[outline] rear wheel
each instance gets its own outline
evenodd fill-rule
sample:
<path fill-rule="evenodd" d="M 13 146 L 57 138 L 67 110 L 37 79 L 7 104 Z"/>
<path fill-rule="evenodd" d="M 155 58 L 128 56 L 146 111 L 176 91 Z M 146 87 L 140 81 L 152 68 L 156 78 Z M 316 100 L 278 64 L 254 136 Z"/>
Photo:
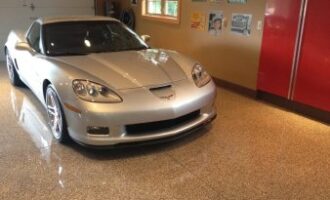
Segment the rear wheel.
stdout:
<path fill-rule="evenodd" d="M 21 86 L 22 84 L 22 83 L 15 67 L 14 63 L 9 54 L 8 52 L 6 55 L 6 62 L 8 74 L 11 84 L 15 86 Z"/>
<path fill-rule="evenodd" d="M 67 131 L 67 127 L 64 115 L 63 110 L 56 92 L 55 91 L 54 87 L 50 84 L 47 88 L 46 93 L 46 102 L 48 118 L 48 121 L 53 134 L 54 138 L 61 143 L 65 143 L 69 141 L 69 136 Z"/>

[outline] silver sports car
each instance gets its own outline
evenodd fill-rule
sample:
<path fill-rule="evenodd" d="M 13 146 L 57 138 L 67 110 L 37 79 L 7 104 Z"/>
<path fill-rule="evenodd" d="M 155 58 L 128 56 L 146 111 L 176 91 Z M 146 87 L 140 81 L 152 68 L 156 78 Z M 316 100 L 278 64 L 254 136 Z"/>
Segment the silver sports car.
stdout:
<path fill-rule="evenodd" d="M 60 142 L 66 142 L 71 138 L 81 144 L 96 146 L 102 146 L 160 141 L 181 136 L 212 121 L 216 116 L 214 101 L 216 94 L 216 88 L 210 76 L 199 63 L 174 51 L 150 48 L 146 43 L 148 36 L 139 36 L 116 19 L 101 17 L 53 17 L 38 19 L 32 24 L 27 32 L 13 31 L 9 34 L 5 48 L 8 72 L 11 83 L 16 86 L 23 83 L 29 87 L 46 108 L 48 115 L 48 121 L 54 137 Z"/>

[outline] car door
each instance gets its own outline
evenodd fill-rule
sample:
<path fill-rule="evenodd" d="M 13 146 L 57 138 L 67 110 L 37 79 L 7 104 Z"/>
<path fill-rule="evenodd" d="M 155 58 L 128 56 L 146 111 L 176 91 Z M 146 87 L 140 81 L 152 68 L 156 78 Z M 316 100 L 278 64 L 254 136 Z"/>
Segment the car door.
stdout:
<path fill-rule="evenodd" d="M 19 58 L 18 56 L 17 61 L 19 69 L 21 79 L 24 81 L 33 92 L 38 93 L 39 77 L 38 71 L 40 60 L 43 56 L 42 51 L 41 28 L 41 24 L 38 22 L 34 22 L 31 26 L 26 35 L 26 41 L 32 49 L 29 51 L 25 51 L 21 52 Z"/>

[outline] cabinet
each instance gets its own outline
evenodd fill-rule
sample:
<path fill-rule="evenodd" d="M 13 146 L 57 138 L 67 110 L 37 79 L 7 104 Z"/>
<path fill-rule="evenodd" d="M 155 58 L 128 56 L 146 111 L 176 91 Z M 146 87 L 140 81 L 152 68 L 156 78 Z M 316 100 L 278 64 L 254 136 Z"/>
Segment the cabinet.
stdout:
<path fill-rule="evenodd" d="M 267 0 L 266 6 L 264 31 L 257 86 L 258 90 L 279 96 L 291 101 L 306 105 L 328 112 L 330 111 L 330 13 L 328 10 L 330 7 L 330 0 Z"/>
<path fill-rule="evenodd" d="M 299 16 L 301 4 L 301 0 L 267 0 L 266 7 L 263 38 L 262 45 L 257 86 L 258 90 L 264 91 L 283 97 L 287 98 L 289 93 L 290 78 L 293 64 L 296 40 L 298 33 Z"/>
<path fill-rule="evenodd" d="M 297 70 L 297 76 L 293 96 L 293 100 L 302 103 L 330 112 L 330 11 L 329 13 L 330 5 L 330 0 L 309 0 L 307 7 L 303 33 L 299 64 Z"/>

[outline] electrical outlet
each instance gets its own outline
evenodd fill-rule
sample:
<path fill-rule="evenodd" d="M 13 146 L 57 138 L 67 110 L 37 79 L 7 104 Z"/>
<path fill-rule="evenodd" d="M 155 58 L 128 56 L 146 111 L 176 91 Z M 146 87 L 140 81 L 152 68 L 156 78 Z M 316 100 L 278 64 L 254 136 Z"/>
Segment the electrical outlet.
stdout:
<path fill-rule="evenodd" d="M 257 30 L 260 31 L 261 31 L 263 27 L 263 23 L 260 19 L 257 24 Z"/>

